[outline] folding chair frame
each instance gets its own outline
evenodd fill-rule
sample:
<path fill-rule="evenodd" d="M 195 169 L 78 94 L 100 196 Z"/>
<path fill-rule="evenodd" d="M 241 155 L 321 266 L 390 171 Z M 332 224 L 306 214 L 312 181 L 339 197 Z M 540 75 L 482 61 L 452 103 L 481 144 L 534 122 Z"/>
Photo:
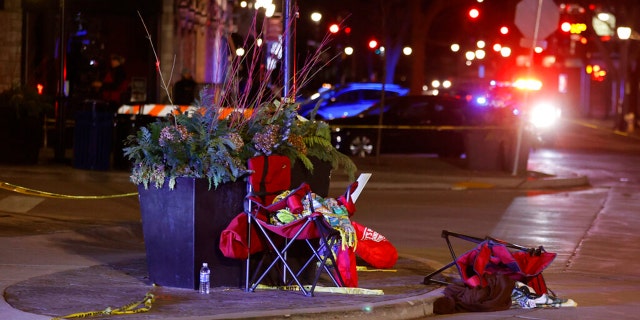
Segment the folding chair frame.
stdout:
<path fill-rule="evenodd" d="M 258 228 L 268 244 L 268 252 L 272 253 L 273 260 L 265 269 L 261 268 L 267 256 L 265 255 L 256 267 L 251 280 L 248 278 L 251 273 L 251 254 L 247 258 L 246 266 L 245 291 L 253 292 L 269 273 L 281 263 L 283 270 L 279 268 L 278 273 L 282 272 L 281 285 L 290 286 L 295 282 L 298 286 L 300 291 L 306 296 L 313 296 L 316 285 L 323 271 L 325 271 L 337 287 L 342 287 L 344 282 L 338 272 L 332 273 L 330 268 L 327 264 L 329 261 L 331 266 L 337 266 L 334 256 L 330 248 L 339 243 L 340 233 L 327 224 L 322 214 L 314 212 L 304 222 L 293 236 L 285 238 L 284 246 L 275 242 L 269 235 L 283 236 L 274 233 L 259 222 L 260 218 L 256 216 L 251 203 L 255 201 L 249 199 L 245 205 L 245 212 L 248 216 L 249 231 L 253 223 Z M 287 261 L 287 250 L 298 240 L 303 240 L 311 251 L 311 255 L 299 270 L 293 270 Z M 307 289 L 299 279 L 303 272 L 316 260 L 319 262 L 311 287 Z M 301 234 L 309 227 L 315 227 L 319 234 L 319 245 L 315 245 L 310 239 L 300 239 Z M 251 232 L 248 232 L 248 243 L 251 247 Z M 306 194 L 312 204 L 311 192 Z M 256 202 L 257 206 L 266 207 Z M 292 276 L 290 280 L 286 280 L 288 276 Z"/>
<path fill-rule="evenodd" d="M 462 278 L 462 272 L 457 263 L 458 258 L 454 250 L 449 237 L 453 237 L 479 244 L 486 240 L 490 240 L 496 243 L 501 244 L 509 248 L 526 251 L 532 249 L 488 236 L 484 238 L 475 237 L 452 232 L 445 230 L 443 230 L 441 235 L 445 240 L 453 260 L 451 262 L 437 270 L 427 275 L 422 283 L 427 284 L 435 283 L 443 285 L 448 285 L 452 283 L 450 282 L 434 279 L 432 278 L 455 265 L 458 271 L 458 273 Z"/>

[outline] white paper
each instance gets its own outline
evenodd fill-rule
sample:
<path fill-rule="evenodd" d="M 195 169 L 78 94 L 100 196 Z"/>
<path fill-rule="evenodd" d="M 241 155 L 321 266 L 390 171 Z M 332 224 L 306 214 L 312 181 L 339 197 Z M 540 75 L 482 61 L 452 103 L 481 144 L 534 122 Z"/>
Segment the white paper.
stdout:
<path fill-rule="evenodd" d="M 352 193 L 351 197 L 354 204 L 358 198 L 360 193 L 361 193 L 372 174 L 370 173 L 361 173 L 357 180 L 358 184 L 356 190 Z"/>

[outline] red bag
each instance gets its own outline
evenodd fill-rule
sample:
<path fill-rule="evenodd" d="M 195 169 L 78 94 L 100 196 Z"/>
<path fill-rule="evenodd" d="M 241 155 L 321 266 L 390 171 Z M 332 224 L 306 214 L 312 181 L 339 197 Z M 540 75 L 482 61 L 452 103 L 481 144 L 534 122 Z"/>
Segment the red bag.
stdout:
<path fill-rule="evenodd" d="M 356 261 L 356 257 L 353 249 L 348 247 L 343 249 L 339 244 L 338 246 L 338 251 L 336 255 L 336 262 L 338 266 L 337 270 L 338 270 L 343 281 L 345 287 L 358 287 L 358 279 Z"/>
<path fill-rule="evenodd" d="M 227 228 L 222 231 L 220 238 L 220 243 L 219 247 L 225 257 L 239 259 L 245 259 L 248 257 L 249 249 L 247 241 L 248 219 L 247 215 L 244 213 L 240 213 L 231 221 Z M 263 251 L 264 247 L 262 242 L 258 234 L 255 226 L 252 226 L 251 231 L 251 254 Z"/>
<path fill-rule="evenodd" d="M 383 269 L 392 268 L 395 264 L 398 258 L 398 254 L 396 248 L 383 236 L 377 232 L 369 228 L 363 226 L 353 221 L 350 222 L 355 229 L 358 240 L 355 253 L 371 266 L 375 268 Z"/>

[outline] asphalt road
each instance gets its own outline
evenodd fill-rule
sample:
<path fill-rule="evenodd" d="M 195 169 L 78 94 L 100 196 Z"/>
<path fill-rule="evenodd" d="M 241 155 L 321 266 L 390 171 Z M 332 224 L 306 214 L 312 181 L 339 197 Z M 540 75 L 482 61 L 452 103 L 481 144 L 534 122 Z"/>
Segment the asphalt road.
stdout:
<path fill-rule="evenodd" d="M 549 287 L 560 296 L 573 299 L 579 303 L 579 307 L 563 312 L 541 309 L 523 314 L 521 310 L 475 314 L 465 314 L 436 317 L 450 319 L 504 319 L 513 318 L 552 319 L 634 319 L 640 305 L 637 299 L 640 293 L 640 263 L 635 258 L 640 252 L 639 220 L 640 169 L 636 168 L 640 158 L 640 139 L 614 134 L 605 127 L 597 128 L 568 123 L 557 145 L 551 148 L 533 150 L 529 163 L 530 168 L 552 174 L 556 172 L 572 172 L 588 176 L 591 185 L 577 188 L 534 190 L 483 188 L 366 188 L 358 201 L 358 210 L 353 219 L 383 234 L 395 245 L 401 256 L 423 262 L 436 268 L 452 259 L 440 234 L 443 229 L 481 237 L 488 235 L 526 246 L 543 245 L 549 251 L 558 253 L 558 257 L 544 273 Z M 13 205 L 10 210 L 0 212 L 0 236 L 10 236 L 49 233 L 70 229 L 81 230 L 94 226 L 130 225 L 139 223 L 139 209 L 136 197 L 87 200 L 73 200 L 73 205 L 69 205 L 69 200 L 54 199 L 10 200 L 17 195 L 2 191 L 4 208 Z M 3 180 L 21 181 L 25 187 L 36 186 L 46 190 L 76 195 L 135 193 L 135 187 L 129 183 L 127 172 L 78 172 L 72 177 L 65 176 L 70 168 L 50 165 L 46 175 L 38 176 L 28 169 L 3 170 Z M 128 234 L 129 240 L 119 245 L 129 248 L 141 249 L 141 234 Z M 439 162 L 432 162 L 443 167 L 421 168 L 435 174 L 452 168 Z M 457 252 L 462 253 L 474 245 L 455 242 Z M 332 184 L 331 194 L 342 193 L 344 185 Z M 410 172 L 418 167 L 405 167 L 403 171 Z"/>

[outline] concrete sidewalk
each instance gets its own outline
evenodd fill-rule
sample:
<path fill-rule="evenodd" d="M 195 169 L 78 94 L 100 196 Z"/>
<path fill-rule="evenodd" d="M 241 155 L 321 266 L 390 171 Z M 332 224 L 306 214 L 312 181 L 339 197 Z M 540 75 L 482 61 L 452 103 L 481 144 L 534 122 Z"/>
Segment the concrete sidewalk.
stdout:
<path fill-rule="evenodd" d="M 150 292 L 156 296 L 151 312 L 126 315 L 111 315 L 108 319 L 266 319 L 270 318 L 307 319 L 361 318 L 372 319 L 414 319 L 432 315 L 432 303 L 440 294 L 440 286 L 422 284 L 423 277 L 440 266 L 419 257 L 401 256 L 393 271 L 362 271 L 358 273 L 361 288 L 383 290 L 385 295 L 345 295 L 318 292 L 312 299 L 297 292 L 266 290 L 247 293 L 238 288 L 213 288 L 211 295 L 200 295 L 191 290 L 151 286 L 146 277 L 144 245 L 138 221 L 112 221 L 108 216 L 118 216 L 122 210 L 135 210 L 135 199 L 86 203 L 46 201 L 0 189 L 0 212 L 28 212 L 37 205 L 44 224 L 55 223 L 46 211 L 61 213 L 79 225 L 71 230 L 63 228 L 27 235 L 0 237 L 0 287 L 5 294 L 0 304 L 0 318 L 20 320 L 45 319 L 74 313 L 120 307 L 141 300 Z M 386 156 L 379 159 L 358 159 L 359 171 L 375 173 L 366 188 L 382 189 L 397 188 L 410 189 L 519 188 L 523 189 L 580 187 L 588 184 L 588 178 L 567 172 L 543 172 L 535 168 L 525 176 L 515 177 L 503 172 L 470 172 L 454 163 L 417 156 Z M 103 194 L 133 192 L 136 188 L 128 182 L 126 172 L 89 172 L 61 166 L 40 165 L 32 167 L 2 167 L 0 180 L 36 189 L 51 190 L 64 194 Z M 340 188 L 350 183 L 342 173 L 336 172 L 332 177 L 332 188 Z M 80 220 L 76 211 L 82 211 L 84 216 Z"/>

